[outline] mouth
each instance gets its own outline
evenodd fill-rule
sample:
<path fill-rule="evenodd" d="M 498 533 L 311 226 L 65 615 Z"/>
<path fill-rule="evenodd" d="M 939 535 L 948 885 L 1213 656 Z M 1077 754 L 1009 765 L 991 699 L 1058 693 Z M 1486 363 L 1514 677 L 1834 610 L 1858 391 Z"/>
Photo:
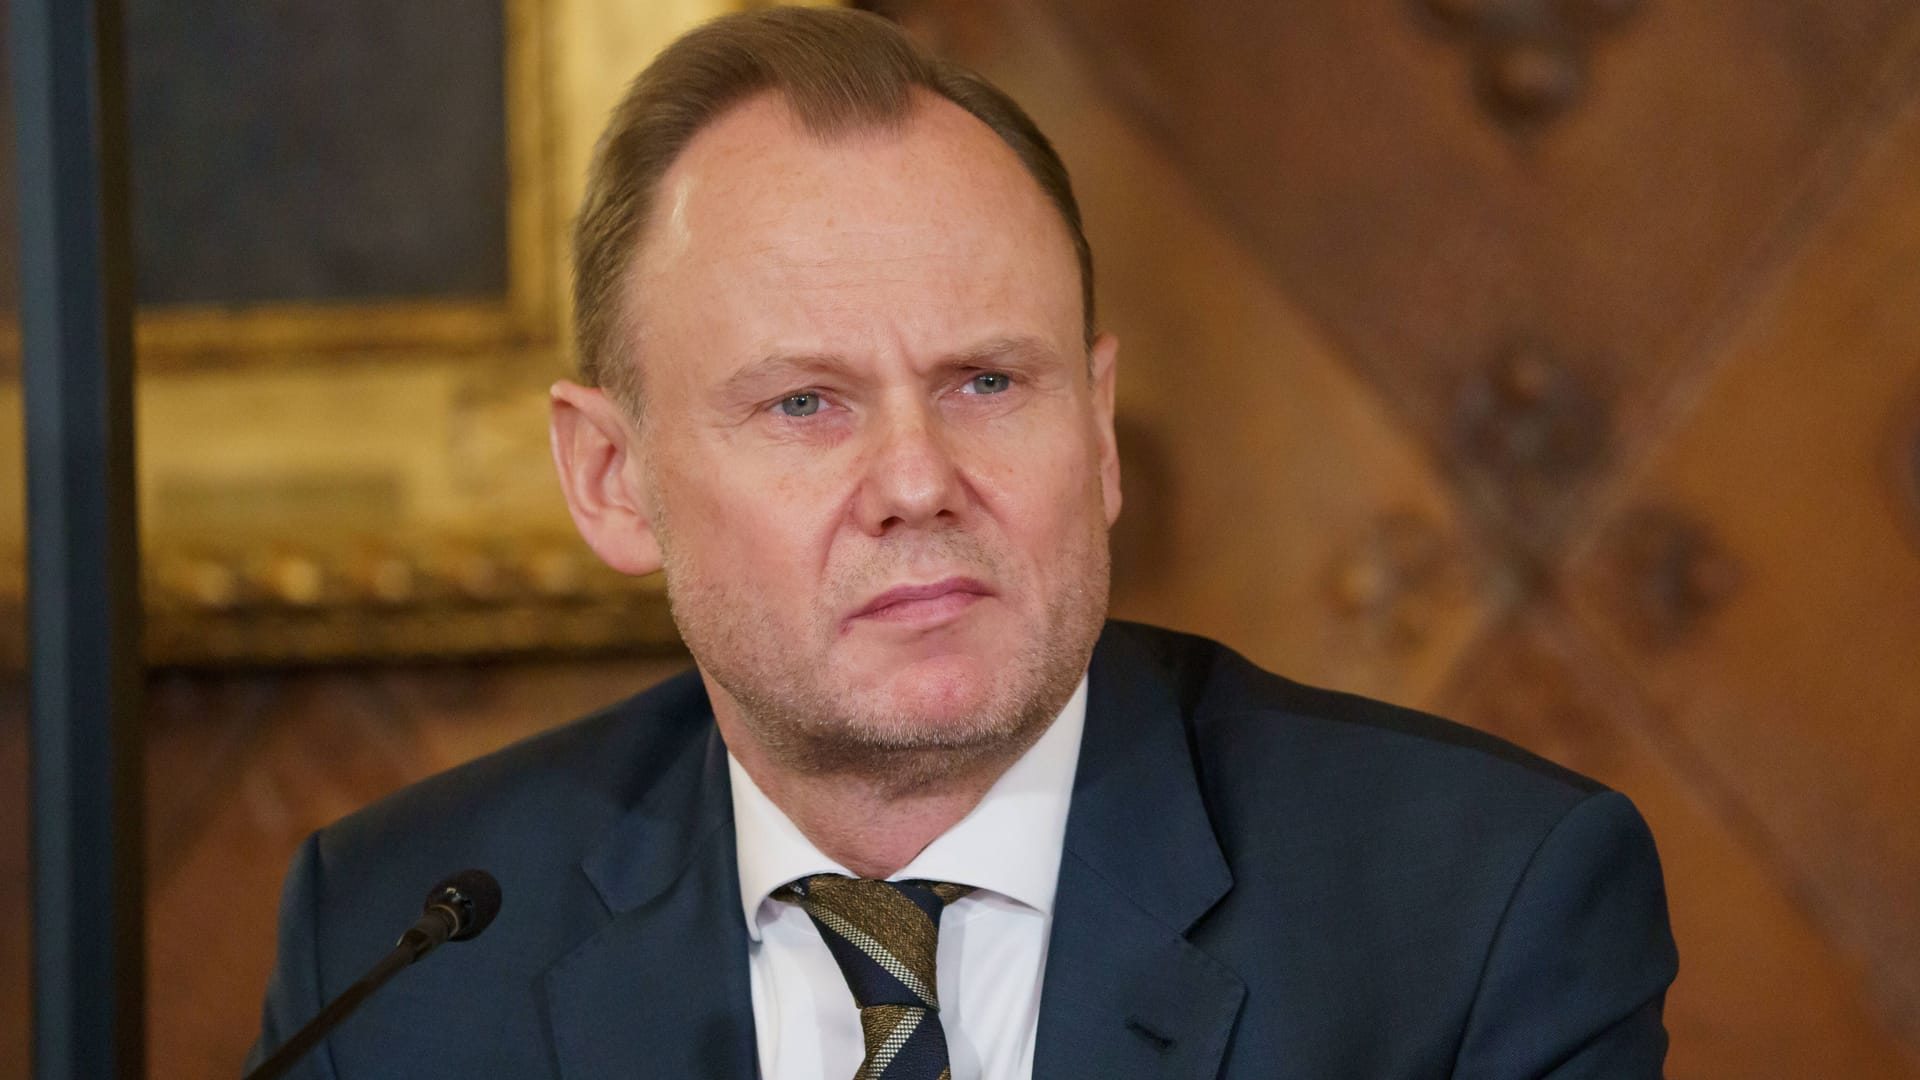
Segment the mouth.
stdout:
<path fill-rule="evenodd" d="M 992 588 L 974 578 L 956 576 L 925 584 L 897 586 L 877 595 L 847 617 L 847 624 L 861 621 L 936 625 L 957 616 L 978 600 L 994 595 Z"/>

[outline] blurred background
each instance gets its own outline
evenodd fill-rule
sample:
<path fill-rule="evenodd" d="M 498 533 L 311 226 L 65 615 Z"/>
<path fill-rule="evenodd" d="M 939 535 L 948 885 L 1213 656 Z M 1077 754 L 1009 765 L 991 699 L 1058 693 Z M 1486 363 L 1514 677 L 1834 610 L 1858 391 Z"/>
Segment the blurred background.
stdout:
<path fill-rule="evenodd" d="M 1120 421 L 1128 507 L 1116 532 L 1116 614 L 1210 634 L 1289 676 L 1438 711 L 1513 739 L 1632 795 L 1659 839 L 1683 966 L 1667 1007 L 1673 1077 L 1920 1077 L 1920 11 L 1910 0 L 1165 0 L 889 0 L 867 4 L 1012 91 L 1056 142 L 1073 172 L 1096 255 L 1101 322 L 1123 339 Z M 138 294 L 140 496 L 150 671 L 146 720 L 149 1070 L 154 1077 L 234 1075 L 256 1029 L 281 872 L 304 834 L 403 784 L 625 695 L 684 667 L 657 585 L 603 572 L 571 532 L 546 459 L 544 386 L 566 372 L 563 230 L 607 107 L 655 50 L 729 0 L 125 0 Z M 24 1073 L 28 1027 L 20 458 L 16 321 L 0 328 L 0 1076 Z M 10 310 L 18 279 L 11 164 L 0 177 L 0 299 Z"/>

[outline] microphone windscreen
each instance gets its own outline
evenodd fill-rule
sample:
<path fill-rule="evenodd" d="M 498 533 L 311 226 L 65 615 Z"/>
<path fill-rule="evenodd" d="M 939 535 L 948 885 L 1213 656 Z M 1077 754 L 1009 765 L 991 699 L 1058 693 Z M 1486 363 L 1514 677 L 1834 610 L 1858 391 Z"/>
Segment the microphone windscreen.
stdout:
<path fill-rule="evenodd" d="M 428 906 L 449 902 L 465 914 L 449 940 L 461 941 L 473 938 L 487 928 L 497 915 L 501 904 L 501 891 L 498 883 L 492 875 L 482 869 L 468 869 L 450 876 L 431 889 L 426 902 Z"/>

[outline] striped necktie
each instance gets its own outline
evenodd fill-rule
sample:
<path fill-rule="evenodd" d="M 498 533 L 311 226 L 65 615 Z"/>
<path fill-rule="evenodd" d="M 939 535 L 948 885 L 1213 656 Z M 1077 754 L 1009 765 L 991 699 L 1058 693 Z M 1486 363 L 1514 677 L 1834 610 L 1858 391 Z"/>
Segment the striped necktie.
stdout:
<path fill-rule="evenodd" d="M 940 916 L 946 905 L 972 891 L 972 887 L 923 881 L 883 881 L 822 874 L 800 879 L 773 892 L 774 899 L 799 905 L 810 916 L 840 968 L 859 1007 L 866 1055 L 853 1080 L 950 1080 L 948 1049 L 939 1020 L 935 963 Z"/>

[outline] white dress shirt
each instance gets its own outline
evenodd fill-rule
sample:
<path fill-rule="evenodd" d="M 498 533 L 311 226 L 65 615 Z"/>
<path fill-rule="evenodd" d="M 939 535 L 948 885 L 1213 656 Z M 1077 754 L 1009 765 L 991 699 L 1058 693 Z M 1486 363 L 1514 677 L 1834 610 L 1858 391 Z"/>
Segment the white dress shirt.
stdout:
<path fill-rule="evenodd" d="M 922 879 L 973 885 L 977 890 L 949 905 L 942 917 L 936 961 L 941 1022 L 948 1041 L 953 1080 L 1029 1080 L 1043 975 L 1064 834 L 1086 709 L 1085 677 L 1048 731 L 1004 773 L 968 815 L 922 850 L 893 880 Z M 830 952 L 802 908 L 769 898 L 773 890 L 797 878 L 824 871 L 855 876 L 816 848 L 728 755 L 743 912 L 750 938 L 749 966 L 760 1075 L 768 1080 L 849 1080 L 865 1055 L 856 1002 Z"/>

